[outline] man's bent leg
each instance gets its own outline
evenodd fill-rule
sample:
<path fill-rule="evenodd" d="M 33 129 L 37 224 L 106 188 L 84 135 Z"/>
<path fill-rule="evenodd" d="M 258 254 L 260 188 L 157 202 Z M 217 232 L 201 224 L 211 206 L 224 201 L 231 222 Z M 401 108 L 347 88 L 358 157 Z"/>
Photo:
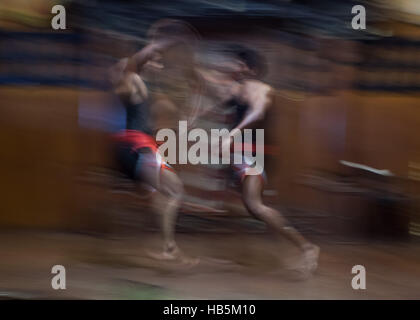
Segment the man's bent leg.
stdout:
<path fill-rule="evenodd" d="M 181 204 L 183 193 L 183 184 L 177 175 L 173 172 L 166 169 L 162 169 L 160 175 L 160 192 L 166 199 L 166 201 L 161 201 L 157 198 L 155 198 L 155 206 L 161 215 L 161 226 L 163 234 L 164 244 L 164 252 L 171 254 L 176 254 L 178 250 L 175 240 L 175 229 L 178 210 Z"/>
<path fill-rule="evenodd" d="M 181 181 L 178 177 L 175 172 L 163 168 L 155 152 L 150 151 L 140 154 L 141 159 L 138 163 L 138 175 L 141 181 L 157 190 L 159 194 L 155 195 L 153 198 L 153 206 L 159 215 L 164 244 L 164 252 L 175 252 L 177 249 L 175 242 L 175 225 L 177 216 L 177 212 L 181 203 L 183 192 L 183 186 Z"/>
<path fill-rule="evenodd" d="M 260 176 L 254 175 L 248 175 L 244 177 L 242 185 L 242 195 L 243 201 L 247 209 L 253 216 L 267 224 L 268 226 L 284 236 L 300 248 L 304 253 L 308 266 L 311 271 L 315 269 L 319 253 L 319 248 L 305 239 L 294 227 L 290 226 L 285 218 L 278 211 L 263 204 L 262 199 L 263 184 L 264 183 Z"/>

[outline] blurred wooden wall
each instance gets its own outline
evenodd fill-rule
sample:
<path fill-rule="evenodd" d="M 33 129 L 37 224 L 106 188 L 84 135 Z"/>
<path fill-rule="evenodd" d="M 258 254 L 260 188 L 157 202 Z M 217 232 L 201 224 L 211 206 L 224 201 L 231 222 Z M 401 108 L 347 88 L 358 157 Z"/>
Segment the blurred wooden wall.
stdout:
<path fill-rule="evenodd" d="M 72 215 L 77 214 L 77 200 L 75 196 L 74 174 L 77 170 L 77 160 L 79 156 L 79 133 L 77 119 L 78 94 L 76 90 L 53 87 L 4 87 L 0 88 L 0 138 L 1 144 L 0 171 L 1 183 L 0 192 L 1 196 L 0 207 L 0 225 L 6 227 L 66 227 L 71 221 Z"/>
<path fill-rule="evenodd" d="M 30 86 L 1 86 L 0 91 L 0 139 L 1 143 L 0 172 L 1 182 L 0 227 L 34 227 L 58 229 L 77 229 L 92 219 L 85 208 L 89 206 L 102 206 L 105 195 L 97 194 L 104 191 L 81 185 L 76 178 L 91 166 L 106 167 L 112 164 L 106 132 L 80 128 L 78 121 L 79 90 L 56 87 Z M 291 88 L 277 90 L 276 104 L 272 109 L 268 138 L 280 152 L 275 156 L 269 156 L 267 168 L 271 188 L 278 190 L 278 199 L 281 204 L 310 210 L 328 207 L 327 200 L 295 183 L 297 175 L 313 168 L 335 171 L 339 169 L 338 160 L 345 160 L 359 162 L 382 169 L 388 169 L 400 175 L 408 175 L 409 163 L 420 163 L 420 112 L 419 95 L 414 93 L 370 92 L 351 89 L 343 85 L 340 89 L 327 92 L 307 92 Z M 358 78 L 353 69 L 339 65 L 329 65 L 326 72 L 307 74 L 280 67 L 283 57 L 309 57 L 307 63 L 320 64 L 326 63 L 321 54 L 314 58 L 309 53 L 279 45 L 271 50 L 272 74 L 281 76 L 277 83 L 283 83 L 295 78 L 314 83 L 334 83 L 341 80 Z M 98 100 L 107 99 L 103 91 L 83 89 L 83 94 Z M 81 191 L 91 196 L 80 197 Z M 256 46 L 262 41 L 255 40 Z"/>

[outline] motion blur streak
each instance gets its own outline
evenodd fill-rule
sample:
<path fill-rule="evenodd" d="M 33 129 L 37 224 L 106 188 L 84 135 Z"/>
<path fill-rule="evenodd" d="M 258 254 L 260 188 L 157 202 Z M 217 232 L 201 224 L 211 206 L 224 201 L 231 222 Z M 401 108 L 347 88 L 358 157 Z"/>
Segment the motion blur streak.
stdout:
<path fill-rule="evenodd" d="M 2 0 L 0 4 L 0 257 L 0 298 L 161 299 L 165 298 L 274 299 L 420 299 L 420 99 L 420 6 L 417 0 L 391 0 L 361 1 L 342 0 L 224 1 L 186 0 L 180 1 Z M 177 164 L 172 167 L 162 162 L 151 162 L 148 156 L 155 145 L 153 138 L 159 128 L 177 130 L 179 121 L 188 121 L 189 129 L 264 129 L 264 174 L 252 181 L 245 174 L 247 166 Z M 51 7 L 59 3 L 66 8 L 66 30 L 51 29 Z M 367 268 L 367 290 L 353 290 L 351 269 L 357 264 Z M 51 289 L 52 266 L 63 265 L 68 276 L 65 290 Z M 352 29 L 352 6 L 363 5 L 366 10 L 366 29 Z M 124 161 L 115 161 L 113 136 L 128 144 Z M 170 211 L 179 212 L 173 241 L 170 230 Z M 150 126 L 151 134 L 130 127 L 131 121 Z M 158 178 L 152 181 L 153 170 L 143 168 L 158 167 Z M 181 253 L 192 260 L 174 261 Z M 130 114 L 132 105 L 140 106 L 139 113 Z M 316 246 L 321 249 L 316 272 Z"/>

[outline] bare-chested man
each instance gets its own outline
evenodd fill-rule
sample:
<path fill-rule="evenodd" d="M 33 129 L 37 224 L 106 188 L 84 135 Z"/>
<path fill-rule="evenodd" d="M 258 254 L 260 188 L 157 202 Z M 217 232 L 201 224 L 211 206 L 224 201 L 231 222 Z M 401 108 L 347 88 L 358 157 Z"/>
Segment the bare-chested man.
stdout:
<path fill-rule="evenodd" d="M 197 69 L 197 74 L 204 85 L 205 90 L 204 94 L 212 97 L 214 101 L 222 106 L 235 109 L 236 117 L 229 129 L 231 133 L 230 137 L 222 142 L 222 149 L 231 146 L 235 135 L 241 134 L 244 128 L 255 128 L 266 116 L 273 103 L 273 89 L 267 84 L 259 80 L 265 71 L 265 62 L 263 57 L 255 51 L 241 45 L 230 45 L 223 50 L 225 58 L 223 61 L 206 68 Z M 250 174 L 251 166 L 244 156 L 241 164 L 235 164 L 231 161 L 233 171 L 241 185 L 243 203 L 251 215 L 262 221 L 295 244 L 302 252 L 303 260 L 299 268 L 302 272 L 309 274 L 317 268 L 317 262 L 319 254 L 319 248 L 307 240 L 283 217 L 279 211 L 264 204 L 262 196 L 265 180 L 264 174 Z M 255 151 L 255 140 L 252 147 Z"/>
<path fill-rule="evenodd" d="M 164 243 L 163 253 L 155 256 L 163 259 L 170 260 L 182 258 L 182 261 L 188 260 L 179 250 L 175 241 L 175 225 L 177 214 L 183 195 L 183 184 L 173 169 L 164 160 L 159 153 L 154 136 L 154 130 L 151 117 L 151 109 L 157 101 L 152 101 L 150 89 L 141 75 L 146 65 L 152 64 L 157 68 L 163 68 L 161 56 L 169 50 L 184 43 L 185 27 L 179 22 L 167 22 L 157 24 L 152 28 L 153 32 L 148 34 L 152 37 L 148 44 L 130 58 L 124 58 L 111 68 L 110 77 L 114 92 L 125 107 L 126 113 L 126 129 L 115 135 L 118 162 L 123 172 L 139 184 L 142 183 L 152 187 L 159 192 L 160 197 L 155 197 L 155 206 L 161 216 L 161 225 Z"/>

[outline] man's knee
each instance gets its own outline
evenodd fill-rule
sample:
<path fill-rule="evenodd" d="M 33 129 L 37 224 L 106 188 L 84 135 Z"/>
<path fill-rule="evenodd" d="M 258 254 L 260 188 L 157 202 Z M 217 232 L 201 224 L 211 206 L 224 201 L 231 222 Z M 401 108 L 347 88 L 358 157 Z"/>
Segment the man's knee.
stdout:
<path fill-rule="evenodd" d="M 177 177 L 176 182 L 175 180 L 173 184 L 171 187 L 171 192 L 172 196 L 178 199 L 180 199 L 183 197 L 184 193 L 184 186 L 181 180 Z"/>
<path fill-rule="evenodd" d="M 258 219 L 262 219 L 264 216 L 264 205 L 261 203 L 251 199 L 252 198 L 246 197 L 244 194 L 243 201 L 247 210 Z"/>
<path fill-rule="evenodd" d="M 181 199 L 184 193 L 184 186 L 181 180 L 176 174 L 172 173 L 171 174 L 170 178 L 165 180 L 165 185 L 163 189 L 167 196 L 169 196 L 172 198 L 177 199 Z"/>

